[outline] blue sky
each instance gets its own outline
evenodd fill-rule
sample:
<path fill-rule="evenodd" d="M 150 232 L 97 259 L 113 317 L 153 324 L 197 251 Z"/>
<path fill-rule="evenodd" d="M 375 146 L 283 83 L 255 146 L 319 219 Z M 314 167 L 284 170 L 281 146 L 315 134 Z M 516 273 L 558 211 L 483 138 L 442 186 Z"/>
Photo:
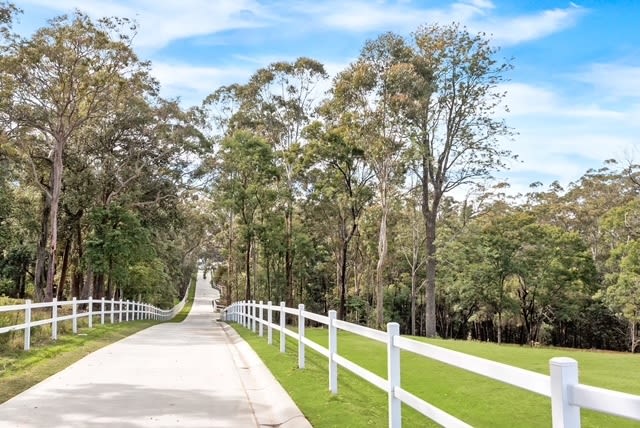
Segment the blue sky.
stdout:
<path fill-rule="evenodd" d="M 421 24 L 460 22 L 474 32 L 485 31 L 501 49 L 500 55 L 513 60 L 514 70 L 508 74 L 509 81 L 504 86 L 510 111 L 505 119 L 519 135 L 502 143 L 519 156 L 520 161 L 511 163 L 510 170 L 498 175 L 510 183 L 513 192 L 525 192 L 531 182 L 540 181 L 546 185 L 557 179 L 563 186 L 578 179 L 589 168 L 599 168 L 606 159 L 640 162 L 640 32 L 636 29 L 640 18 L 640 0 L 588 0 L 575 2 L 544 0 L 457 0 L 453 1 L 383 0 L 142 0 L 18 0 L 17 5 L 25 11 L 16 27 L 25 36 L 52 17 L 78 8 L 93 17 L 117 15 L 135 18 L 140 26 L 134 45 L 140 56 L 153 62 L 153 72 L 162 84 L 162 94 L 167 97 L 180 97 L 184 105 L 199 104 L 204 97 L 221 85 L 245 81 L 252 72 L 270 62 L 308 56 L 323 62 L 330 73 L 335 74 L 356 58 L 364 42 L 385 31 L 407 35 Z"/>

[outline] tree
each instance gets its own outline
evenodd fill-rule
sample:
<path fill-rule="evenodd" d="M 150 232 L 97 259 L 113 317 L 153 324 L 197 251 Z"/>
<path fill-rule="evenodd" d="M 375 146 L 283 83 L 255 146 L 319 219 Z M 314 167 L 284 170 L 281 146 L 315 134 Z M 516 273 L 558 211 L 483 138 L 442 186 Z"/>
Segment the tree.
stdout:
<path fill-rule="evenodd" d="M 43 235 L 37 263 L 36 286 L 41 298 L 52 300 L 58 236 L 58 220 L 63 181 L 65 151 L 68 145 L 79 137 L 94 121 L 112 114 L 111 106 L 133 86 L 146 86 L 140 82 L 147 82 L 147 64 L 139 62 L 130 46 L 131 36 L 126 32 L 134 29 L 125 19 L 102 19 L 96 24 L 80 12 L 76 12 L 71 18 L 64 16 L 52 20 L 50 26 L 40 29 L 28 40 L 13 40 L 9 47 L 7 56 L 1 60 L 4 71 L 3 86 L 11 87 L 11 97 L 6 110 L 5 129 L 10 129 L 9 135 L 31 162 L 34 178 L 43 192 L 45 203 L 43 215 Z M 39 172 L 38 163 L 47 165 L 48 179 Z"/>
<path fill-rule="evenodd" d="M 402 108 L 408 124 L 418 157 L 417 173 L 421 181 L 422 197 L 422 209 L 426 234 L 426 336 L 436 336 L 436 272 L 437 268 L 436 247 L 438 210 L 444 195 L 459 187 L 475 180 L 489 176 L 492 170 L 503 167 L 503 160 L 511 154 L 498 145 L 498 138 L 509 134 L 509 130 L 503 121 L 496 119 L 496 111 L 505 95 L 498 92 L 497 87 L 504 79 L 504 73 L 510 69 L 510 64 L 497 62 L 495 58 L 497 51 L 482 34 L 474 36 L 457 25 L 453 24 L 447 27 L 435 26 L 422 27 L 413 35 L 415 46 L 415 55 L 403 78 L 409 95 L 398 102 L 403 102 Z"/>
<path fill-rule="evenodd" d="M 279 175 L 274 163 L 272 147 L 261 138 L 246 131 L 238 131 L 222 141 L 221 148 L 219 155 L 221 160 L 221 172 L 218 185 L 225 201 L 237 216 L 243 228 L 243 250 L 245 257 L 245 300 L 251 300 L 253 294 L 251 288 L 251 261 L 252 247 L 259 225 L 255 215 L 260 209 L 267 210 L 273 202 L 273 191 L 271 187 Z"/>
<path fill-rule="evenodd" d="M 285 296 L 289 305 L 293 302 L 294 283 L 293 269 L 295 254 L 294 206 L 299 193 L 297 184 L 301 168 L 304 144 L 303 131 L 313 118 L 317 84 L 328 77 L 322 64 L 310 58 L 302 57 L 293 62 L 276 62 L 256 71 L 245 85 L 232 85 L 218 89 L 206 99 L 204 104 L 223 135 L 242 129 L 250 130 L 273 146 L 276 165 L 283 171 L 279 183 L 279 199 L 283 207 L 285 227 L 283 236 L 285 279 L 286 283 Z"/>
<path fill-rule="evenodd" d="M 361 147 L 362 141 L 355 127 L 349 126 L 349 116 L 341 114 L 342 109 L 339 103 L 329 101 L 323 109 L 327 122 L 323 124 L 316 122 L 307 129 L 310 142 L 307 148 L 308 162 L 316 168 L 309 173 L 312 187 L 310 198 L 316 207 L 325 210 L 323 217 L 328 220 L 338 221 L 334 234 L 336 248 L 335 253 L 339 294 L 338 318 L 345 320 L 346 314 L 347 275 L 350 244 L 358 232 L 360 219 L 373 196 L 371 186 L 372 175 L 364 160 L 364 152 Z"/>
<path fill-rule="evenodd" d="M 340 74 L 339 80 L 335 82 L 334 97 L 339 98 L 346 111 L 352 115 L 351 121 L 368 140 L 368 144 L 363 146 L 366 153 L 366 159 L 376 179 L 377 199 L 380 209 L 378 240 L 378 256 L 375 279 L 376 305 L 376 327 L 380 328 L 384 326 L 383 301 L 385 282 L 385 272 L 388 256 L 388 221 L 390 209 L 390 201 L 395 197 L 404 177 L 404 164 L 403 160 L 406 139 L 405 130 L 398 111 L 395 107 L 394 99 L 403 95 L 398 91 L 405 88 L 400 85 L 396 85 L 397 75 L 404 73 L 404 65 L 410 60 L 412 52 L 401 37 L 391 33 L 387 33 L 366 43 L 357 62 Z"/>

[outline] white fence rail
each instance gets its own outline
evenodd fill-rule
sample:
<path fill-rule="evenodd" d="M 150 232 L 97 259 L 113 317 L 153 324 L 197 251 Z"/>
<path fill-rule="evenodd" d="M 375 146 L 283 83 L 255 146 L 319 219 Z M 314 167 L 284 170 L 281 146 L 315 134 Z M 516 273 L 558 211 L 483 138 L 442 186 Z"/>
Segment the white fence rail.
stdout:
<path fill-rule="evenodd" d="M 19 312 L 24 312 L 24 323 L 0 327 L 0 334 L 22 330 L 24 331 L 24 350 L 29 350 L 31 343 L 31 328 L 51 324 L 51 340 L 57 340 L 58 334 L 58 322 L 72 320 L 72 334 L 78 334 L 78 319 L 87 318 L 88 327 L 92 329 L 95 316 L 99 318 L 101 324 L 105 324 L 105 317 L 110 324 L 138 320 L 146 320 L 150 319 L 163 321 L 170 320 L 184 308 L 189 291 L 189 287 L 182 300 L 171 309 L 164 310 L 143 302 L 119 300 L 94 299 L 90 297 L 85 300 L 78 300 L 74 297 L 71 301 L 58 301 L 54 298 L 52 302 L 35 303 L 27 299 L 25 304 L 0 306 L 0 313 Z M 50 318 L 38 320 L 32 320 L 33 309 L 48 309 L 52 312 Z M 59 309 L 66 306 L 71 306 L 71 315 L 58 315 Z M 84 308 L 80 312 L 79 308 Z"/>
<path fill-rule="evenodd" d="M 329 390 L 336 395 L 338 391 L 337 367 L 341 366 L 388 393 L 388 424 L 390 428 L 401 427 L 401 402 L 406 404 L 436 422 L 447 427 L 471 427 L 468 424 L 417 397 L 401 387 L 400 366 L 400 350 L 407 351 L 536 393 L 550 398 L 553 428 L 579 428 L 581 424 L 580 409 L 584 408 L 640 421 L 640 396 L 584 385 L 578 382 L 578 361 L 563 357 L 551 359 L 549 376 L 417 341 L 400 336 L 398 323 L 388 323 L 386 332 L 338 320 L 335 311 L 329 311 L 328 316 L 307 312 L 301 303 L 297 309 L 286 307 L 283 301 L 278 307 L 270 302 L 241 301 L 234 303 L 223 310 L 224 320 L 237 322 L 263 337 L 265 326 L 269 345 L 273 343 L 273 329 L 280 332 L 280 351 L 285 353 L 285 337 L 290 336 L 298 342 L 298 365 L 302 370 L 305 366 L 305 347 L 309 347 L 329 359 L 328 380 Z M 343 330 L 384 343 L 387 347 L 387 379 L 383 378 L 341 356 L 338 352 L 337 330 Z M 305 337 L 305 320 L 311 320 L 328 327 L 328 349 Z M 287 314 L 297 318 L 298 331 L 287 330 L 285 322 Z M 273 323 L 274 314 L 279 314 L 279 323 Z"/>

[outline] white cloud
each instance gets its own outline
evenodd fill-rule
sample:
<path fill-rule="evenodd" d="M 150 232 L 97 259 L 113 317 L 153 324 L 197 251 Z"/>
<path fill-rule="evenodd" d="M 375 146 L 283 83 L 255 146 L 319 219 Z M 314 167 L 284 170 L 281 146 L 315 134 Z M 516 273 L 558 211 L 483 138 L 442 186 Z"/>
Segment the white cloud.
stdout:
<path fill-rule="evenodd" d="M 359 0 L 357 1 L 336 1 L 299 4 L 298 7 L 304 7 L 305 13 L 314 16 L 323 25 L 345 31 L 359 32 L 370 31 L 383 31 L 398 30 L 404 33 L 426 23 L 437 23 L 446 24 L 454 21 L 464 23 L 471 21 L 476 16 L 482 16 L 486 10 L 493 8 L 492 2 L 480 0 L 464 2 L 454 2 L 447 8 L 430 8 L 418 7 L 408 2 L 374 2 Z"/>
<path fill-rule="evenodd" d="M 151 74 L 162 83 L 161 92 L 164 97 L 169 98 L 180 97 L 183 105 L 199 105 L 205 97 L 221 86 L 236 83 L 241 83 L 246 80 L 254 70 L 250 68 L 243 68 L 235 66 L 225 68 L 221 67 L 206 67 L 177 63 L 153 62 Z"/>
<path fill-rule="evenodd" d="M 500 85 L 499 90 L 507 93 L 505 101 L 509 108 L 508 117 L 531 117 L 538 116 L 542 117 L 587 119 L 610 120 L 633 124 L 639 113 L 639 107 L 627 108 L 620 106 L 616 109 L 602 107 L 594 102 L 587 104 L 580 104 L 568 99 L 563 98 L 560 94 L 551 89 L 521 82 L 512 82 Z"/>
<path fill-rule="evenodd" d="M 613 98 L 615 97 L 620 98 L 635 97 L 640 98 L 640 66 L 635 66 L 623 64 L 615 64 L 598 63 L 590 65 L 585 71 L 573 75 L 574 79 L 591 85 L 600 90 L 609 97 Z"/>
<path fill-rule="evenodd" d="M 255 0 L 183 0 L 179 2 L 172 0 L 90 0 L 23 0 L 24 3 L 47 8 L 64 14 L 76 8 L 95 18 L 106 16 L 115 16 L 135 18 L 141 26 L 135 42 L 139 48 L 160 48 L 175 40 L 214 33 L 232 29 L 253 28 L 263 26 L 274 18 Z"/>
<path fill-rule="evenodd" d="M 619 103 L 604 107 L 599 97 L 590 97 L 589 104 L 578 100 L 573 93 L 565 93 L 551 86 L 538 86 L 521 82 L 512 82 L 499 87 L 507 92 L 506 102 L 510 108 L 510 113 L 506 115 L 507 123 L 518 133 L 512 142 L 502 143 L 520 157 L 520 162 L 513 162 L 509 171 L 497 174 L 500 178 L 508 180 L 512 186 L 508 193 L 526 192 L 531 181 L 542 181 L 546 186 L 556 179 L 564 186 L 579 179 L 590 168 L 599 168 L 606 159 L 614 158 L 623 161 L 640 143 L 638 131 L 640 127 L 640 103 L 628 105 Z"/>
<path fill-rule="evenodd" d="M 324 25 L 341 30 L 354 32 L 377 31 L 398 31 L 405 33 L 423 24 L 437 23 L 445 25 L 452 22 L 459 22 L 475 32 L 484 32 L 492 35 L 497 44 L 511 45 L 541 38 L 573 26 L 586 10 L 573 4 L 566 8 L 551 9 L 532 14 L 513 17 L 503 17 L 492 14 L 496 8 L 494 4 L 487 0 L 473 0 L 452 2 L 449 6 L 438 8 L 423 8 L 407 2 L 373 2 L 358 0 L 359 1 L 338 2 L 298 3 L 297 9 L 304 7 L 305 13 L 314 17 Z"/>
<path fill-rule="evenodd" d="M 477 22 L 472 26 L 482 31 L 493 34 L 493 37 L 497 44 L 504 45 L 512 45 L 528 41 L 542 38 L 575 25 L 576 21 L 585 13 L 585 9 L 574 5 L 569 6 L 571 7 L 561 9 L 559 8 L 543 11 L 532 15 L 525 15 L 512 18 L 508 18 L 490 19 L 486 24 L 483 22 Z M 488 30 L 484 30 L 485 25 Z"/>
<path fill-rule="evenodd" d="M 494 14 L 497 9 L 490 0 L 459 0 L 442 7 L 424 7 L 412 2 L 400 1 L 339 0 L 319 1 L 302 0 L 298 1 L 262 2 L 258 0 L 183 0 L 179 2 L 166 0 L 22 0 L 24 4 L 50 9 L 56 13 L 66 13 L 77 8 L 95 18 L 105 16 L 117 16 L 134 18 L 141 24 L 135 44 L 140 48 L 159 49 L 175 40 L 216 34 L 227 30 L 268 27 L 274 30 L 283 25 L 302 31 L 327 27 L 349 32 L 394 31 L 405 33 L 423 24 L 459 22 L 467 26 L 473 31 L 482 31 L 493 35 L 499 44 L 514 44 L 543 37 L 573 25 L 585 9 L 573 5 L 567 8 L 547 10 L 535 14 L 512 17 L 501 17 Z"/>

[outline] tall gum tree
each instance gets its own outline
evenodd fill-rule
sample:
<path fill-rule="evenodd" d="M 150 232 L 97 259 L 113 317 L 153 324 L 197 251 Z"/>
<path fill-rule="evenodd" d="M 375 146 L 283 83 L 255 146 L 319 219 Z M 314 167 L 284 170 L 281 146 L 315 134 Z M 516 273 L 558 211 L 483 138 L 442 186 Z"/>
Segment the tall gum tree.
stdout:
<path fill-rule="evenodd" d="M 354 117 L 353 123 L 368 140 L 368 144 L 364 145 L 366 159 L 375 177 L 378 203 L 380 208 L 378 243 L 378 255 L 375 276 L 376 312 L 376 326 L 381 329 L 384 324 L 383 301 L 385 285 L 385 269 L 388 262 L 388 222 L 391 200 L 396 196 L 404 178 L 404 165 L 403 158 L 406 146 L 405 127 L 393 100 L 402 94 L 396 84 L 398 73 L 402 74 L 405 69 L 403 65 L 410 61 L 412 51 L 403 38 L 392 33 L 386 33 L 374 40 L 368 41 L 363 48 L 359 59 L 340 75 L 340 81 L 336 82 L 334 96 L 340 98 L 345 107 Z"/>
<path fill-rule="evenodd" d="M 444 195 L 461 186 L 489 176 L 493 170 L 505 166 L 504 159 L 512 156 L 510 152 L 500 147 L 498 137 L 509 136 L 510 130 L 503 121 L 497 118 L 497 111 L 502 103 L 505 94 L 498 92 L 498 86 L 504 79 L 504 74 L 512 67 L 507 63 L 498 62 L 495 58 L 497 51 L 483 34 L 473 35 L 455 23 L 449 26 L 427 26 L 419 28 L 413 35 L 415 55 L 404 77 L 407 96 L 397 102 L 404 102 L 404 110 L 416 151 L 417 168 L 422 194 L 422 210 L 426 235 L 425 245 L 426 255 L 426 278 L 425 295 L 426 337 L 436 336 L 436 278 L 437 262 L 436 253 L 437 221 L 439 208 Z"/>
<path fill-rule="evenodd" d="M 301 165 L 305 141 L 303 131 L 313 118 L 319 84 L 328 77 L 323 65 L 317 61 L 309 58 L 302 57 L 293 62 L 276 62 L 256 71 L 245 85 L 233 85 L 219 89 L 205 99 L 205 105 L 220 128 L 227 132 L 240 129 L 249 129 L 266 140 L 274 149 L 276 165 L 282 170 L 280 189 L 285 225 L 283 240 L 284 245 L 285 297 L 288 304 L 292 304 L 294 297 L 294 274 L 293 269 L 295 258 L 294 227 L 294 209 Z"/>
<path fill-rule="evenodd" d="M 37 180 L 43 174 L 36 171 L 37 165 L 32 161 L 34 174 L 44 195 L 44 210 L 48 215 L 43 221 L 46 238 L 41 240 L 41 247 L 47 247 L 38 252 L 35 280 L 38 299 L 52 300 L 58 235 L 58 214 L 62 192 L 65 151 L 68 145 L 96 120 L 110 114 L 110 108 L 136 80 L 146 80 L 147 64 L 139 61 L 130 46 L 130 33 L 136 30 L 126 19 L 106 18 L 95 23 L 78 11 L 72 17 L 63 16 L 53 19 L 48 26 L 40 29 L 28 40 L 14 40 L 9 47 L 8 55 L 3 58 L 4 82 L 12 88 L 12 96 L 6 111 L 11 135 L 28 159 L 45 158 L 49 166 L 48 179 Z"/>

